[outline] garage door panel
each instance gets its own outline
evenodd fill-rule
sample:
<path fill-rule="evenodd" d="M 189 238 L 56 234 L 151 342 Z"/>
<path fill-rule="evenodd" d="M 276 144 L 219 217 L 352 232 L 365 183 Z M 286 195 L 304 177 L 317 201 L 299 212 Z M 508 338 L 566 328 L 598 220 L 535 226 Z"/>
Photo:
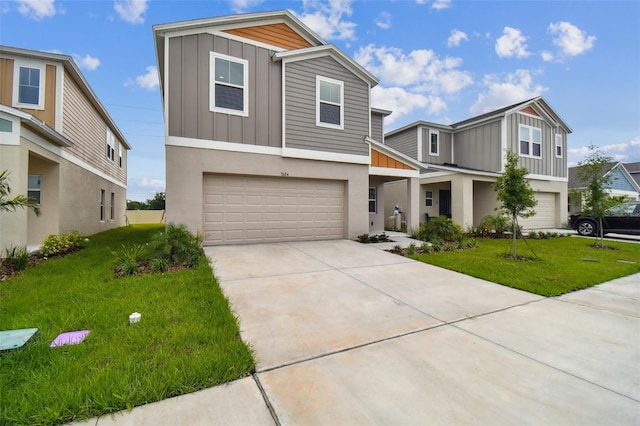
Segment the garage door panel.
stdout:
<path fill-rule="evenodd" d="M 244 243 L 266 241 L 281 241 L 342 238 L 344 234 L 344 183 L 340 181 L 224 175 L 204 175 L 204 199 L 203 226 L 206 244 Z"/>
<path fill-rule="evenodd" d="M 535 215 L 529 218 L 519 218 L 518 223 L 525 229 L 538 229 L 553 228 L 557 225 L 555 223 L 556 201 L 556 193 L 537 192 L 533 194 L 538 202 L 534 209 L 536 213 Z"/>

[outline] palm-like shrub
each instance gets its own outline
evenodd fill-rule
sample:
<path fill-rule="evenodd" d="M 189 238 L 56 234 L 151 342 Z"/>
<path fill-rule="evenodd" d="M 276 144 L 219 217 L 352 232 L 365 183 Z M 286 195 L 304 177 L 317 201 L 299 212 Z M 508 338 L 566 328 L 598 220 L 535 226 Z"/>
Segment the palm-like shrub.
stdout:
<path fill-rule="evenodd" d="M 456 241 L 462 238 L 462 231 L 461 227 L 445 216 L 440 216 L 423 223 L 420 226 L 415 232 L 417 238 L 424 241 L 432 241 L 436 240 L 445 241 Z"/>

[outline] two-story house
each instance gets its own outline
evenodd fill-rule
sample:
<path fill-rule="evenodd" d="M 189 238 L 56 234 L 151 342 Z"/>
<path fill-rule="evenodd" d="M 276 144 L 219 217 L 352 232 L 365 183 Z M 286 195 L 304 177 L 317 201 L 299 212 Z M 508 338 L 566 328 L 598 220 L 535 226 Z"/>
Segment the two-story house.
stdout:
<path fill-rule="evenodd" d="M 92 234 L 125 224 L 127 164 L 127 151 L 131 147 L 85 79 L 71 56 L 0 46 L 0 170 L 9 170 L 10 197 L 17 195 L 27 195 L 39 202 L 41 213 L 40 217 L 27 210 L 0 213 L 0 250 L 10 246 L 22 246 L 37 247 L 46 235 L 65 233 L 74 230 L 84 234 Z"/>
<path fill-rule="evenodd" d="M 567 197 L 567 135 L 573 131 L 542 97 L 537 97 L 456 123 L 447 125 L 419 121 L 385 134 L 385 144 L 422 163 L 425 169 L 420 176 L 419 212 L 421 222 L 440 215 L 451 217 L 454 222 L 465 228 L 477 225 L 484 215 L 496 214 L 495 208 L 499 207 L 493 185 L 504 169 L 507 151 L 511 150 L 519 156 L 519 166 L 528 169 L 527 177 L 538 203 L 535 208 L 536 216 L 519 220 L 524 229 L 559 227 L 567 221 L 566 203 Z M 404 188 L 397 183 L 390 183 L 385 186 L 386 197 L 385 210 L 387 215 L 392 215 L 394 206 L 403 207 L 408 203 Z"/>
<path fill-rule="evenodd" d="M 384 182 L 403 178 L 405 190 L 417 194 L 420 163 L 383 144 L 383 119 L 391 112 L 370 108 L 370 90 L 379 82 L 375 77 L 336 47 L 325 42 L 287 10 L 209 18 L 153 26 L 165 122 L 166 176 L 166 221 L 186 224 L 192 231 L 201 231 L 206 245 L 276 241 L 352 238 L 384 224 Z M 411 220 L 418 220 L 416 208 Z"/>

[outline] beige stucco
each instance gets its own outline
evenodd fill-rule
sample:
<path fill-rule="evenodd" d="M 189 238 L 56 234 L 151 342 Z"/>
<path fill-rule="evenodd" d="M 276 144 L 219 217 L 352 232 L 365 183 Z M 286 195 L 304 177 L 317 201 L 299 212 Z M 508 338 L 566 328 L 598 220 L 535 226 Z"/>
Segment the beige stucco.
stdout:
<path fill-rule="evenodd" d="M 165 219 L 165 210 L 126 210 L 127 224 L 141 224 L 160 223 L 164 223 Z"/>
<path fill-rule="evenodd" d="M 185 223 L 193 232 L 202 231 L 203 225 L 203 174 L 210 173 L 299 178 L 340 180 L 345 181 L 344 220 L 345 238 L 355 239 L 357 235 L 369 232 L 368 199 L 369 178 L 367 165 L 288 158 L 274 155 L 195 148 L 166 145 L 166 222 Z"/>

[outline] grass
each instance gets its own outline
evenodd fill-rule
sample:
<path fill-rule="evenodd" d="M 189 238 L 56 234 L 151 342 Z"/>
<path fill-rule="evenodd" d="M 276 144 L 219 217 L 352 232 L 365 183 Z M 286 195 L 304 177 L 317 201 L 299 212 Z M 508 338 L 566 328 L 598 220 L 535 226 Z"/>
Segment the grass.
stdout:
<path fill-rule="evenodd" d="M 518 256 L 534 257 L 536 253 L 538 258 L 530 261 L 505 258 L 504 255 L 510 253 L 511 240 L 497 239 L 479 239 L 477 249 L 416 255 L 411 257 L 420 261 L 518 289 L 545 296 L 556 296 L 579 289 L 583 289 L 606 281 L 640 272 L 640 244 L 607 241 L 606 246 L 614 249 L 604 249 L 593 248 L 593 240 L 575 237 L 539 240 L 518 241 Z"/>
<path fill-rule="evenodd" d="M 0 284 L 0 330 L 37 327 L 40 335 L 24 350 L 0 354 L 0 383 L 1 389 L 0 424 L 56 424 L 89 418 L 195 391 L 243 377 L 255 369 L 252 351 L 240 340 L 238 324 L 208 264 L 193 269 L 116 279 L 113 272 L 113 251 L 120 249 L 123 243 L 145 243 L 162 228 L 156 225 L 139 225 L 112 230 L 92 236 L 88 247 L 69 256 L 44 262 Z M 49 344 L 59 333 L 84 329 L 92 330 L 85 341 L 79 345 L 50 348 Z M 129 325 L 128 316 L 139 311 L 143 316 L 138 324 Z"/>

